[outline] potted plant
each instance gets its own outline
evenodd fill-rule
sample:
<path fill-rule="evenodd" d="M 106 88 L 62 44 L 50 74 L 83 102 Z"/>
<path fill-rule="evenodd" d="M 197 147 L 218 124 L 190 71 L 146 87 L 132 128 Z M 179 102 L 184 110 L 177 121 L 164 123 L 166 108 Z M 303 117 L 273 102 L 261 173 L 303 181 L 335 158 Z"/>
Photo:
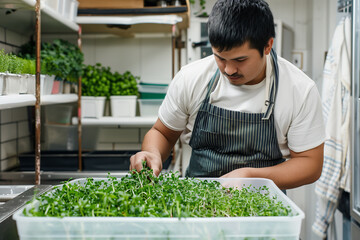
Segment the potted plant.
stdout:
<path fill-rule="evenodd" d="M 128 70 L 123 74 L 121 74 L 116 71 L 111 79 L 111 88 L 110 90 L 111 94 L 110 99 L 111 113 L 113 117 L 135 117 L 136 113 L 136 102 L 138 93 L 137 82 L 140 78 L 133 76 Z"/>
<path fill-rule="evenodd" d="M 0 49 L 0 94 L 1 96 L 3 92 L 4 80 L 7 70 L 8 72 L 9 64 L 9 59 L 7 55 L 5 53 L 3 48 L 1 51 Z"/>
<path fill-rule="evenodd" d="M 8 54 L 5 56 L 7 56 L 9 63 L 8 68 L 8 72 L 5 76 L 4 81 L 3 94 L 7 95 L 10 94 L 18 94 L 20 93 L 20 89 L 21 73 L 23 65 L 22 59 L 19 58 L 12 54 Z"/>
<path fill-rule="evenodd" d="M 105 68 L 99 63 L 93 66 L 91 65 L 85 66 L 83 70 L 82 83 L 81 116 L 85 118 L 99 118 L 103 116 L 105 101 L 109 98 L 110 94 L 110 81 L 109 77 L 111 76 L 110 68 Z"/>
<path fill-rule="evenodd" d="M 46 76 L 41 77 L 44 78 L 44 89 L 46 89 L 44 94 L 58 93 L 62 93 L 63 89 L 64 81 L 70 86 L 72 85 L 76 85 L 78 78 L 82 75 L 83 61 L 83 54 L 77 46 L 67 41 L 61 39 L 57 39 L 50 43 L 42 43 L 41 48 L 41 73 Z M 35 47 L 34 40 L 22 45 L 18 55 L 27 59 L 35 59 Z"/>

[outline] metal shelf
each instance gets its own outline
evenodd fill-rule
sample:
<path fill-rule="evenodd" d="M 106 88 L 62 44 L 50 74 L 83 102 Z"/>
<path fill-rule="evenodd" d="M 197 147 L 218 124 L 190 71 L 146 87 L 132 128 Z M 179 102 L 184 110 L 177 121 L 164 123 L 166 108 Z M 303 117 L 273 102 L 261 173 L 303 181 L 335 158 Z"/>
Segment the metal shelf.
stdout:
<path fill-rule="evenodd" d="M 35 8 L 36 0 L 0 0 L 0 26 L 4 27 L 12 31 L 19 33 L 32 33 L 35 28 Z M 79 30 L 79 26 L 75 22 L 71 21 L 58 13 L 44 4 L 41 4 L 41 29 L 42 33 L 75 33 Z"/>
<path fill-rule="evenodd" d="M 0 96 L 0 110 L 2 109 L 6 109 L 18 107 L 30 106 L 34 106 L 35 104 L 36 99 L 34 95 L 30 94 L 21 94 L 19 95 L 6 95 Z M 53 95 L 44 95 L 40 97 L 41 101 L 41 105 L 57 104 L 62 103 L 68 103 L 77 101 L 78 97 L 76 94 L 55 94 Z"/>
<path fill-rule="evenodd" d="M 153 126 L 157 119 L 157 116 L 151 117 L 112 117 L 108 116 L 110 117 L 102 117 L 98 119 L 94 118 L 83 118 L 82 117 L 81 122 L 83 126 L 111 126 L 130 127 L 149 127 Z M 76 125 L 78 121 L 77 117 L 73 117 L 72 120 L 72 124 Z"/>

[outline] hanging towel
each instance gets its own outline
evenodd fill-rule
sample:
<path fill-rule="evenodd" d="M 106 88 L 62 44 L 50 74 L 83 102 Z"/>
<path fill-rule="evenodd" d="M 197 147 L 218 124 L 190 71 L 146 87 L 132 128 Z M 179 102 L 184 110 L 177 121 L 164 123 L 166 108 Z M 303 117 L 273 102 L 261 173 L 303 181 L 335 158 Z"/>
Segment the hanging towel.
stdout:
<path fill-rule="evenodd" d="M 312 228 L 313 232 L 325 239 L 328 226 L 332 221 L 342 189 L 345 189 L 346 183 L 349 176 L 349 160 L 350 122 L 350 101 L 351 67 L 351 21 L 349 17 L 345 17 L 340 21 L 335 30 L 331 45 L 326 58 L 323 74 L 323 83 L 322 92 L 323 112 L 326 129 L 326 139 L 324 149 L 324 160 L 322 174 L 315 186 L 315 190 L 317 197 L 316 216 Z"/>

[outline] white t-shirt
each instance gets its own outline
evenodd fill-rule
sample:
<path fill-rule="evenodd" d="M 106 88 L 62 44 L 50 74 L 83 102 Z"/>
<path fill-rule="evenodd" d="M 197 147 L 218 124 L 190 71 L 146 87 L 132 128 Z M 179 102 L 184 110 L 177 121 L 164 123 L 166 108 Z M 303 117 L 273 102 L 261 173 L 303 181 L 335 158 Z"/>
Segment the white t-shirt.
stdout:
<path fill-rule="evenodd" d="M 280 150 L 286 159 L 290 154 L 289 149 L 295 152 L 300 152 L 309 150 L 320 145 L 325 139 L 325 134 L 322 110 L 321 100 L 315 83 L 299 69 L 281 57 L 278 57 L 279 81 L 277 96 L 273 112 L 275 121 L 276 132 Z M 182 140 L 189 143 L 197 114 L 201 104 L 205 97 L 209 81 L 216 71 L 217 67 L 214 56 L 212 55 L 184 66 L 176 75 L 169 86 L 166 96 L 159 110 L 158 116 L 162 123 L 170 129 L 177 131 L 184 131 L 182 135 Z M 270 79 L 273 79 L 272 62 L 270 55 L 267 56 L 266 78 L 260 83 L 253 85 L 232 85 L 224 75 L 220 73 L 220 77 L 216 87 L 210 96 L 210 103 L 222 108 L 230 110 L 252 113 L 259 113 L 264 111 L 265 107 L 265 99 L 267 95 Z"/>

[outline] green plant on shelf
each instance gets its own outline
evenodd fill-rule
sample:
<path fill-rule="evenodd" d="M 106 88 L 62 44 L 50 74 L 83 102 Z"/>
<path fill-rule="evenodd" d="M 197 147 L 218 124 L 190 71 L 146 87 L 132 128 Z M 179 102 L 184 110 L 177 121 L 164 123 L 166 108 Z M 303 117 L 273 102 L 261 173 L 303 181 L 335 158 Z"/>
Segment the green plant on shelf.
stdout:
<path fill-rule="evenodd" d="M 36 67 L 35 62 L 34 60 L 26 59 L 22 59 L 23 63 L 23 67 L 21 71 L 22 74 L 30 74 L 34 75 L 36 72 Z"/>
<path fill-rule="evenodd" d="M 108 98 L 113 95 L 138 95 L 137 81 L 139 78 L 132 75 L 130 71 L 127 71 L 123 74 L 117 73 L 119 72 L 112 73 L 111 68 L 102 66 L 99 62 L 93 66 L 91 65 L 85 66 L 83 70 L 82 83 L 82 96 L 105 96 Z"/>
<path fill-rule="evenodd" d="M 93 65 L 88 65 L 84 67 L 83 71 L 82 82 L 82 95 L 85 96 L 106 96 L 108 99 L 110 95 L 110 88 L 112 75 L 109 67 L 104 67 L 99 63 L 95 64 L 97 65 L 91 66 Z"/>
<path fill-rule="evenodd" d="M 57 39 L 52 42 L 46 43 L 41 44 L 41 74 L 55 75 L 59 78 L 72 82 L 77 82 L 78 78 L 82 75 L 84 58 L 83 54 L 77 46 L 65 40 Z M 28 59 L 35 59 L 35 41 L 29 41 L 29 42 L 21 46 L 18 56 Z"/>
<path fill-rule="evenodd" d="M 1 49 L 0 52 L 0 72 L 1 72 L 5 73 L 4 72 L 8 71 L 9 67 L 9 57 L 4 51 L 4 49 Z"/>
<path fill-rule="evenodd" d="M 114 73 L 113 78 L 111 78 L 111 95 L 138 95 L 138 91 L 137 82 L 140 78 L 132 75 L 130 71 L 126 71 L 123 75 L 117 72 Z"/>
<path fill-rule="evenodd" d="M 12 54 L 8 54 L 7 56 L 9 57 L 9 63 L 8 72 L 10 73 L 17 74 L 21 74 L 22 72 L 23 67 L 24 63 L 23 64 L 23 59 L 18 57 L 17 56 Z"/>

